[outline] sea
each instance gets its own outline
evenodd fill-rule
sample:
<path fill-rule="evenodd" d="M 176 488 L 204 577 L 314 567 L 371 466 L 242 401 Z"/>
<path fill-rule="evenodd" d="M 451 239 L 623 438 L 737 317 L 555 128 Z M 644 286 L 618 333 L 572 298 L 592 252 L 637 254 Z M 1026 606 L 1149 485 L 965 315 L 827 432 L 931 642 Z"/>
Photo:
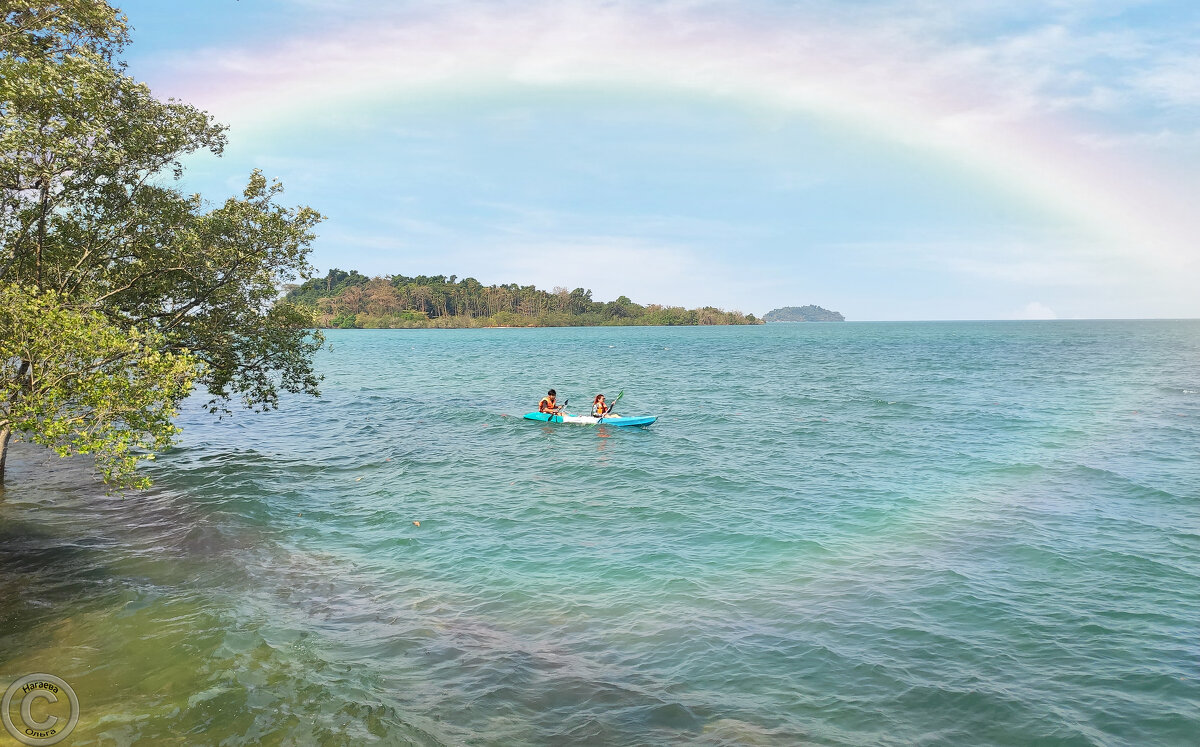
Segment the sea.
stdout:
<path fill-rule="evenodd" d="M 285 395 L 277 411 L 214 417 L 198 396 L 183 407 L 179 444 L 145 467 L 155 486 L 144 492 L 108 494 L 85 459 L 62 460 L 26 443 L 15 446 L 0 501 L 0 690 L 31 672 L 61 677 L 78 696 L 79 721 L 66 744 L 291 745 L 1195 745 L 1200 743 L 1200 320 L 781 324 L 741 327 L 331 331 L 315 362 L 324 379 L 321 398 Z M 548 424 L 522 419 L 551 387 L 578 413 L 603 392 L 622 415 L 656 415 L 650 428 Z"/>

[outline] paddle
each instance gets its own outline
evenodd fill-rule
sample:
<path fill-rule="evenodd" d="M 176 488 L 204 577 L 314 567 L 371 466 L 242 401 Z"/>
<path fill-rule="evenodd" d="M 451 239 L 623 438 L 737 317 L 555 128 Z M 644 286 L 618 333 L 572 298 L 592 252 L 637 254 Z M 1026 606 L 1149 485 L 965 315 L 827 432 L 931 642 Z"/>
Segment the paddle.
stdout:
<path fill-rule="evenodd" d="M 561 405 L 557 405 L 560 411 L 558 415 L 559 419 L 557 422 L 563 422 L 562 417 L 565 412 L 565 409 L 570 398 L 566 398 L 562 401 Z M 552 413 L 548 421 L 553 422 L 554 415 Z"/>

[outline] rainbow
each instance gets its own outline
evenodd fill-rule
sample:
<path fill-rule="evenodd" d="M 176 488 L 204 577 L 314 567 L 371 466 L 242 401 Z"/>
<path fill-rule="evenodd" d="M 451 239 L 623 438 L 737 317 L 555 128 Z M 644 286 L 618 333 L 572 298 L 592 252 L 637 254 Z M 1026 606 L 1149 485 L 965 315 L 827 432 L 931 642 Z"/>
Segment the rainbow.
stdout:
<path fill-rule="evenodd" d="M 827 22 L 772 24 L 766 18 L 703 7 L 573 3 L 520 8 L 458 6 L 431 12 L 404 11 L 375 24 L 315 38 L 293 39 L 258 53 L 209 50 L 188 63 L 195 76 L 183 79 L 181 95 L 243 131 L 271 129 L 317 112 L 368 110 L 375 104 L 431 95 L 516 92 L 531 89 L 599 88 L 606 91 L 637 90 L 712 101 L 713 105 L 761 107 L 823 119 L 857 135 L 913 149 L 963 180 L 1001 189 L 1013 199 L 1053 213 L 1090 236 L 1087 253 L 1129 258 L 1170 273 L 1195 268 L 1194 250 L 1200 223 L 1182 197 L 1186 192 L 1141 163 L 1093 142 L 1076 123 L 1039 110 L 1002 81 L 986 78 L 986 65 L 971 48 L 931 48 L 884 29 L 851 29 Z"/>

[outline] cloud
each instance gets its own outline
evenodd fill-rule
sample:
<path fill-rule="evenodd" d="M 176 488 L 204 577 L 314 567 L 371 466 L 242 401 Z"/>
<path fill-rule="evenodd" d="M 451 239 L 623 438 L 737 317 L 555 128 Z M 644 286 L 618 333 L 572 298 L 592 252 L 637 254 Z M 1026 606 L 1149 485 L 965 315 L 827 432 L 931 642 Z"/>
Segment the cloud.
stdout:
<path fill-rule="evenodd" d="M 516 279 L 546 289 L 558 286 L 591 289 L 595 300 L 612 300 L 623 294 L 642 304 L 654 303 L 692 306 L 720 302 L 720 296 L 729 296 L 729 288 L 722 288 L 723 279 L 729 279 L 730 271 L 707 259 L 690 247 L 619 236 L 574 236 L 531 237 L 489 244 L 485 249 L 464 249 L 450 252 L 455 266 L 470 267 L 488 282 L 511 282 Z"/>
<path fill-rule="evenodd" d="M 1038 301 L 1032 301 L 1015 314 L 1013 318 L 1027 320 L 1044 320 L 1057 319 L 1057 315 L 1052 309 Z"/>
<path fill-rule="evenodd" d="M 892 241 L 843 244 L 829 247 L 829 251 L 856 257 L 855 263 L 863 271 L 885 267 L 892 273 L 906 268 L 927 274 L 947 275 L 958 282 L 983 280 L 1007 285 L 1088 288 L 1114 287 L 1142 275 L 1129 259 L 1110 249 L 1089 244 L 1079 236 L 1056 231 L 1008 230 L 1009 235 L 1000 235 L 997 228 L 981 234 L 966 233 L 952 238 L 935 240 L 919 237 L 898 237 Z"/>
<path fill-rule="evenodd" d="M 1094 258 L 1090 261 L 1079 260 L 1066 257 L 1025 258 L 1011 251 L 1000 250 L 985 258 L 951 257 L 941 260 L 953 272 L 1017 285 L 1094 287 L 1112 286 L 1121 282 L 1120 268 Z"/>
<path fill-rule="evenodd" d="M 766 2 L 445 2 L 432 6 L 410 3 L 380 6 L 353 2 L 348 10 L 319 0 L 295 0 L 303 11 L 326 15 L 322 32 L 253 48 L 188 50 L 174 57 L 174 68 L 193 82 L 187 97 L 225 108 L 237 118 L 292 114 L 296 102 L 417 89 L 449 80 L 502 81 L 519 85 L 552 86 L 591 81 L 663 80 L 714 96 L 740 94 L 750 77 L 762 80 L 762 86 L 801 105 L 838 103 L 873 110 L 937 109 L 951 124 L 1013 122 L 1064 111 L 1127 109 L 1146 96 L 1181 105 L 1197 103 L 1200 55 L 1188 54 L 1187 24 L 1130 27 L 1115 20 L 1136 2 L 991 3 L 918 1 L 861 3 L 817 2 L 785 7 Z M 1143 110 L 1142 123 L 1156 129 L 1153 111 Z"/>
<path fill-rule="evenodd" d="M 1148 151 L 1155 150 L 1166 152 L 1182 153 L 1192 156 L 1200 154 L 1200 130 L 1193 127 L 1180 129 L 1166 128 L 1152 132 L 1148 131 L 1129 134 L 1112 134 L 1093 132 L 1083 132 L 1076 137 L 1077 141 L 1097 150 L 1110 150 L 1115 149 Z"/>
<path fill-rule="evenodd" d="M 1165 105 L 1183 109 L 1194 115 L 1197 107 L 1200 106 L 1200 55 L 1170 55 L 1134 76 L 1131 80 L 1147 97 L 1160 102 Z"/>

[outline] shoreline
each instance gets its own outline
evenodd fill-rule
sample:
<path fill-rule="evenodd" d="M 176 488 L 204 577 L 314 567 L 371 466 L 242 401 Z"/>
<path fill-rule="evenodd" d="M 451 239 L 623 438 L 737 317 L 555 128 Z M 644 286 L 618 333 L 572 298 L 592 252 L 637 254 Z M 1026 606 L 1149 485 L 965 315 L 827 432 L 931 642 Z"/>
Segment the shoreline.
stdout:
<path fill-rule="evenodd" d="M 570 329 L 593 328 L 696 328 L 711 327 L 754 327 L 765 326 L 765 322 L 760 321 L 752 323 L 704 324 L 600 324 L 554 325 L 533 324 L 529 325 L 433 325 L 411 326 L 365 327 L 316 326 L 311 328 L 323 331 L 331 330 L 364 331 L 392 330 L 399 331 L 490 329 Z"/>

